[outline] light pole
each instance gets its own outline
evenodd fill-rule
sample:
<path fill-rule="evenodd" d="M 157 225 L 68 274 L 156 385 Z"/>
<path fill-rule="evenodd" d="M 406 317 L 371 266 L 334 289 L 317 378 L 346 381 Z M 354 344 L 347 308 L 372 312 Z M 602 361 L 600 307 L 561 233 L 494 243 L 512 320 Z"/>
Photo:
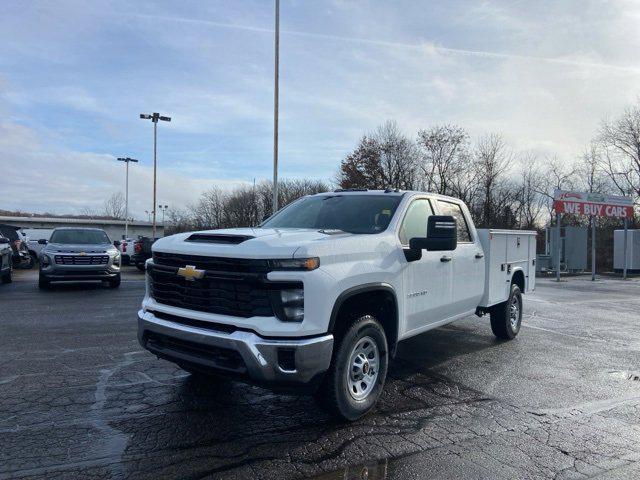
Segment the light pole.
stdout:
<path fill-rule="evenodd" d="M 126 176 L 125 199 L 125 239 L 128 239 L 128 224 L 129 220 L 128 211 L 128 187 L 129 167 L 129 163 L 132 162 L 137 163 L 139 160 L 127 157 L 120 157 L 116 160 L 121 161 L 126 163 Z"/>
<path fill-rule="evenodd" d="M 278 208 L 278 119 L 279 97 L 279 20 L 280 4 L 279 0 L 275 0 L 275 54 L 274 77 L 274 136 L 273 169 L 273 190 L 272 213 L 274 215 Z"/>
<path fill-rule="evenodd" d="M 168 208 L 169 208 L 168 205 L 164 205 L 164 206 L 159 204 L 158 207 L 161 210 L 162 214 L 162 223 L 163 229 L 165 226 L 165 213 Z"/>
<path fill-rule="evenodd" d="M 156 236 L 156 211 L 155 207 L 156 203 L 157 177 L 156 173 L 157 171 L 157 127 L 158 121 L 165 121 L 170 122 L 172 117 L 165 116 L 161 116 L 159 113 L 155 112 L 152 114 L 140 114 L 140 119 L 148 119 L 152 121 L 154 126 L 154 150 L 153 157 L 154 161 L 153 180 L 153 208 L 152 212 L 153 216 L 153 222 L 152 233 L 154 240 Z"/>

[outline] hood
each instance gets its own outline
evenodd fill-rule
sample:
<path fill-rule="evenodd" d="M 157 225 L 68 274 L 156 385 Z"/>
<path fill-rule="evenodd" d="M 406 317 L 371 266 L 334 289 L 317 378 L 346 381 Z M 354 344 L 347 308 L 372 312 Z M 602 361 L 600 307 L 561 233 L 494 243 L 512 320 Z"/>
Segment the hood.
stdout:
<path fill-rule="evenodd" d="M 277 229 L 255 228 L 235 228 L 216 230 L 182 233 L 159 239 L 153 245 L 152 250 L 161 252 L 197 255 L 262 259 L 269 258 L 292 258 L 297 250 L 301 247 L 308 246 L 322 242 L 332 242 L 340 238 L 351 237 L 356 235 L 342 232 L 317 230 L 313 229 Z"/>
<path fill-rule="evenodd" d="M 98 245 L 92 244 L 63 244 L 49 243 L 45 248 L 46 253 L 77 253 L 84 252 L 88 254 L 93 253 L 108 253 L 116 249 L 112 244 L 102 244 Z"/>

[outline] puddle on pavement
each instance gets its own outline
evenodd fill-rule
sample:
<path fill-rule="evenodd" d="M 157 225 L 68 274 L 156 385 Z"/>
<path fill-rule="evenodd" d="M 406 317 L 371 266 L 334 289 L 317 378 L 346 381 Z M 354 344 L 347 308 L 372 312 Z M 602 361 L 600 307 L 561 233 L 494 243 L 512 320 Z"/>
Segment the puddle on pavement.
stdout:
<path fill-rule="evenodd" d="M 610 371 L 609 374 L 614 377 L 619 379 L 640 382 L 640 372 L 635 372 L 625 371 L 613 370 L 615 371 Z"/>
<path fill-rule="evenodd" d="M 386 458 L 375 462 L 367 463 L 356 466 L 349 466 L 333 472 L 326 473 L 313 477 L 313 480 L 386 480 L 387 478 L 388 462 Z"/>

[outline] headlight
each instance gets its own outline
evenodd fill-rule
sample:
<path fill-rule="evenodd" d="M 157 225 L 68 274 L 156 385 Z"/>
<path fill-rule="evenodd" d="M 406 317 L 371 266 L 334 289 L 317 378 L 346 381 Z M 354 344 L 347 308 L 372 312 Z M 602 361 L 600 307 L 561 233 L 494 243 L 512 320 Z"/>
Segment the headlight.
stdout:
<path fill-rule="evenodd" d="M 275 309 L 276 314 L 279 319 L 283 321 L 294 322 L 301 322 L 304 317 L 304 292 L 302 288 L 296 288 L 294 289 L 288 289 L 280 290 L 277 294 Z"/>
<path fill-rule="evenodd" d="M 320 264 L 320 261 L 318 257 L 309 257 L 311 258 L 293 259 L 279 259 L 269 260 L 269 264 L 272 269 L 277 270 L 299 270 L 308 271 L 313 270 L 318 268 Z"/>
<path fill-rule="evenodd" d="M 51 259 L 48 255 L 44 254 L 42 254 L 41 257 L 41 262 L 42 266 L 49 266 L 51 263 Z"/>

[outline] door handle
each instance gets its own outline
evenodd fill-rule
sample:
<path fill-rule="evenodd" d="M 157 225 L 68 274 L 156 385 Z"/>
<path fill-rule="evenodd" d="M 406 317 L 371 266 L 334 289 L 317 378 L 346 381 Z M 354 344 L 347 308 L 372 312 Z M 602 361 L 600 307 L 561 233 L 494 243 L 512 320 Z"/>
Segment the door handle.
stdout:
<path fill-rule="evenodd" d="M 441 263 L 442 262 L 450 262 L 452 259 L 452 257 L 445 255 L 440 258 Z"/>
<path fill-rule="evenodd" d="M 480 259 L 484 257 L 484 254 L 481 252 L 479 252 L 475 254 L 475 258 L 478 259 Z"/>

